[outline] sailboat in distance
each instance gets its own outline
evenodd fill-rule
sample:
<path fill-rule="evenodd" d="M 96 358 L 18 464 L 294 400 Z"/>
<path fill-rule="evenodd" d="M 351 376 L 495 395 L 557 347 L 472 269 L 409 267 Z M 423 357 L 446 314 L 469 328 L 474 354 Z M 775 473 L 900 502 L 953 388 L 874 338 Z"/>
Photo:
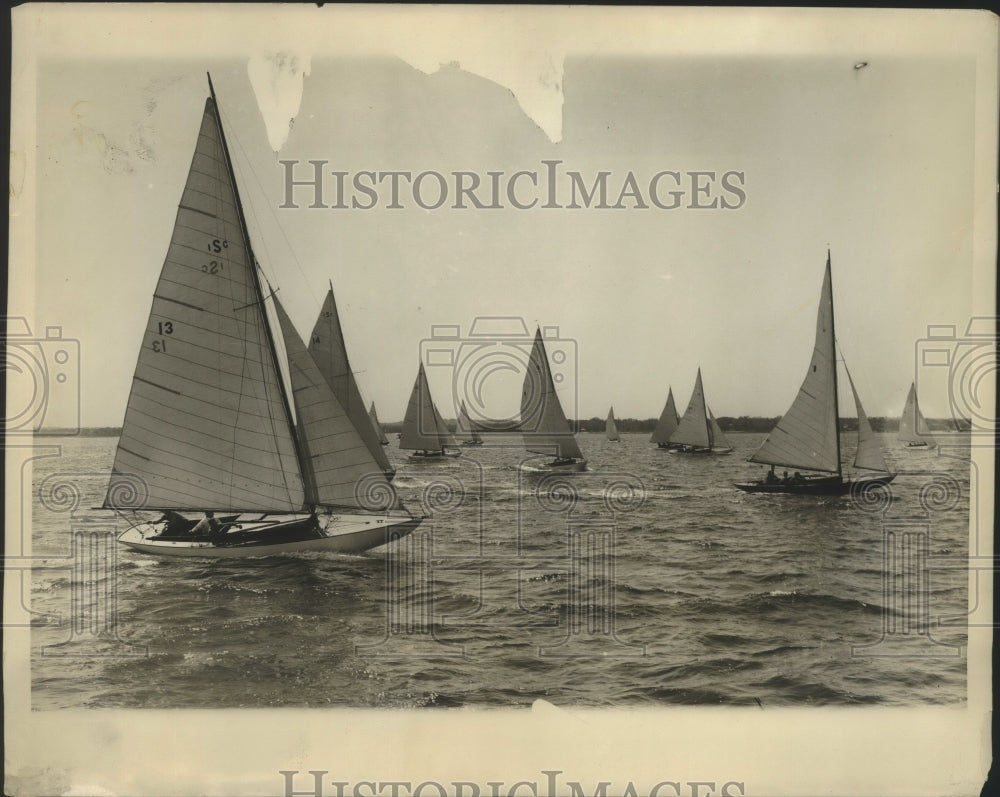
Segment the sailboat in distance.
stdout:
<path fill-rule="evenodd" d="M 668 446 L 673 450 L 685 453 L 728 453 L 733 450 L 707 405 L 705 400 L 701 372 L 699 367 L 695 384 L 689 404 L 677 427 L 668 439 Z"/>
<path fill-rule="evenodd" d="M 667 449 L 671 447 L 669 439 L 679 424 L 680 419 L 677 413 L 672 392 L 672 388 L 669 388 L 667 400 L 653 433 L 649 442 L 656 443 L 659 449 Z"/>
<path fill-rule="evenodd" d="M 466 404 L 462 399 L 457 422 L 457 433 L 464 438 L 462 442 L 462 446 L 479 446 L 485 444 L 480 434 L 474 427 L 467 411 Z"/>
<path fill-rule="evenodd" d="M 413 451 L 409 458 L 414 461 L 425 461 L 442 458 L 447 456 L 458 457 L 461 452 L 453 449 L 458 444 L 441 417 L 432 399 L 423 365 L 421 361 L 408 404 L 400 437 L 400 449 Z"/>
<path fill-rule="evenodd" d="M 612 406 L 609 410 L 605 426 L 605 433 L 608 440 L 612 442 L 620 442 L 621 438 L 618 432 Z"/>
<path fill-rule="evenodd" d="M 564 413 L 555 388 L 540 328 L 537 328 L 522 387 L 520 426 L 525 447 L 530 452 L 554 457 L 538 465 L 523 463 L 520 468 L 529 472 L 578 472 L 586 470 L 587 463 Z"/>
<path fill-rule="evenodd" d="M 898 439 L 909 447 L 935 447 L 935 442 L 933 436 L 927 429 L 926 421 L 922 415 L 918 404 L 915 383 L 911 384 L 899 424 Z"/>
<path fill-rule="evenodd" d="M 384 446 L 388 446 L 389 442 L 379 421 L 374 403 L 372 401 L 369 412 L 369 418 L 376 432 L 380 445 Z"/>
<path fill-rule="evenodd" d="M 372 457 L 379 465 L 390 481 L 395 474 L 395 470 L 389 461 L 380 441 L 381 430 L 372 420 L 364 405 L 359 388 L 350 364 L 331 282 L 330 286 L 319 315 L 311 333 L 308 349 L 324 377 L 361 436 Z"/>
<path fill-rule="evenodd" d="M 840 422 L 837 390 L 836 345 L 830 256 L 829 250 L 818 311 L 814 349 L 805 378 L 791 406 L 749 461 L 771 465 L 764 480 L 737 484 L 743 491 L 803 494 L 843 494 L 855 487 L 890 483 L 896 474 L 890 473 L 850 376 L 847 372 L 858 415 L 858 443 L 854 466 L 880 474 L 854 480 L 843 478 L 839 430 Z M 777 478 L 774 466 L 819 472 L 824 475 L 801 475 L 798 471 L 791 477 Z"/>
<path fill-rule="evenodd" d="M 226 558 L 312 550 L 358 552 L 409 533 L 421 522 L 404 509 L 353 421 L 332 390 L 271 289 L 264 294 L 210 77 L 209 89 L 193 157 L 141 345 L 104 506 L 126 517 L 134 524 L 117 538 L 121 543 L 141 552 L 176 556 Z M 286 358 L 279 359 L 268 302 L 277 318 Z M 290 392 L 286 389 L 280 366 L 287 365 Z M 157 519 L 144 517 L 141 512 L 156 512 Z"/>

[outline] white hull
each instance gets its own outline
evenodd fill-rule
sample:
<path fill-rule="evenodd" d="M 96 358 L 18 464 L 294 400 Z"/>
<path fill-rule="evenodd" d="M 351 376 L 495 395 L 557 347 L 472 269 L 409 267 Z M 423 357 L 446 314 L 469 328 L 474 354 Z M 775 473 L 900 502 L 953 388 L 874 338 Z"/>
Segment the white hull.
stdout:
<path fill-rule="evenodd" d="M 301 526 L 306 516 L 280 516 L 261 520 L 259 515 L 249 516 L 255 519 L 239 523 L 240 529 L 224 537 L 219 543 L 203 538 L 179 539 L 155 539 L 163 525 L 158 522 L 140 522 L 120 535 L 117 541 L 132 549 L 143 553 L 183 557 L 230 558 L 261 556 L 308 551 L 324 551 L 344 553 L 357 553 L 382 545 L 411 533 L 423 519 L 403 514 L 374 515 L 358 514 L 320 515 L 315 537 L 284 541 L 280 539 L 283 529 Z M 266 539 L 253 539 L 254 532 L 264 534 Z"/>

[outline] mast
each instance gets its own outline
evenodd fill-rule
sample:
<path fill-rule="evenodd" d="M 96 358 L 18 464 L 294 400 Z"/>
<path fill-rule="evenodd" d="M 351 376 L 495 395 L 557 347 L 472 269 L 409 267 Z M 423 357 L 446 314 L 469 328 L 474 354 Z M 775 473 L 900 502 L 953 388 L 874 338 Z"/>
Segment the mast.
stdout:
<path fill-rule="evenodd" d="M 260 304 L 268 346 L 278 375 L 278 389 L 300 470 L 305 462 L 301 444 L 292 415 L 288 397 L 285 391 L 273 334 L 267 316 L 265 301 L 258 271 L 258 265 L 251 243 L 230 153 L 221 120 L 221 116 L 210 73 L 206 72 L 210 93 L 214 108 L 214 114 L 224 154 L 236 201 L 236 206 L 242 235 L 249 262 L 252 283 Z"/>
<path fill-rule="evenodd" d="M 828 247 L 828 256 L 826 268 L 830 283 L 830 298 L 831 350 L 830 354 L 833 365 L 833 394 L 834 414 L 836 421 L 835 437 L 836 445 L 837 473 L 838 478 L 842 479 L 842 470 L 840 436 L 840 424 L 836 358 L 836 343 L 831 261 L 830 249 Z"/>

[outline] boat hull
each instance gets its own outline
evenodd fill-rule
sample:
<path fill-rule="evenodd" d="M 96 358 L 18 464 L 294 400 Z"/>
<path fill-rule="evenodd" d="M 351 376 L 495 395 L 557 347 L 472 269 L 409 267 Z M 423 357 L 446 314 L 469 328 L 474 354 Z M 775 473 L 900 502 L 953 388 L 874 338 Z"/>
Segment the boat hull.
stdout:
<path fill-rule="evenodd" d="M 359 553 L 410 534 L 423 520 L 406 515 L 368 515 L 359 513 L 323 516 L 318 520 L 309 517 L 256 521 L 240 524 L 241 528 L 213 540 L 203 537 L 163 536 L 158 533 L 163 525 L 159 523 L 138 523 L 118 536 L 118 542 L 133 550 L 149 554 L 186 557 L 221 558 L 255 557 L 297 552 L 316 551 Z"/>
<path fill-rule="evenodd" d="M 461 451 L 455 450 L 447 450 L 445 451 L 419 452 L 414 452 L 408 456 L 408 462 L 431 462 L 440 461 L 447 458 L 461 457 Z"/>
<path fill-rule="evenodd" d="M 571 462 L 561 463 L 522 463 L 519 468 L 524 472 L 537 474 L 568 473 L 583 472 L 587 470 L 587 460 L 575 460 Z"/>
<path fill-rule="evenodd" d="M 799 482 L 781 482 L 770 483 L 763 481 L 759 481 L 744 483 L 735 483 L 736 487 L 746 492 L 759 493 L 774 493 L 800 495 L 839 495 L 846 494 L 854 490 L 864 489 L 872 486 L 889 484 L 895 477 L 895 473 L 890 475 L 851 480 L 845 480 L 839 477 L 819 478 L 809 478 Z"/>

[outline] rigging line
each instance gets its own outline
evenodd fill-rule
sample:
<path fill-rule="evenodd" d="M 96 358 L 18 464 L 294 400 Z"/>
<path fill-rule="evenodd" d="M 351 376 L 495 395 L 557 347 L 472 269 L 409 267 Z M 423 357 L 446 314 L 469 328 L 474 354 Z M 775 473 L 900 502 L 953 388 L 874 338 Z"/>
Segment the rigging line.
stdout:
<path fill-rule="evenodd" d="M 245 248 L 243 261 L 251 281 L 245 287 L 255 295 L 262 295 L 257 277 L 258 266 L 254 254 L 239 192 L 232 159 L 228 152 L 223 124 L 222 109 L 217 100 L 209 76 L 209 84 L 219 140 L 219 145 L 225 166 L 224 173 L 231 186 Z M 254 325 L 255 343 L 262 356 L 266 345 L 270 352 L 276 382 L 273 387 L 278 392 L 282 407 L 296 462 L 301 462 L 291 412 L 283 389 L 280 367 L 272 338 L 269 333 L 266 305 L 260 304 L 259 309 L 259 324 Z M 292 490 L 289 484 L 276 421 L 273 397 L 267 376 L 269 370 L 265 362 L 265 357 L 260 356 L 260 381 L 263 387 L 264 397 L 254 395 L 255 399 L 263 402 L 270 422 L 270 433 L 275 455 L 288 498 L 288 503 L 292 506 Z M 244 354 L 244 365 L 241 382 L 246 384 L 248 362 Z M 250 313 L 242 316 L 244 328 L 250 327 Z M 244 353 L 250 340 L 244 335 Z M 242 406 L 243 390 L 238 404 Z M 234 489 L 234 479 L 230 484 L 230 490 Z"/>
<path fill-rule="evenodd" d="M 240 168 L 241 174 L 249 173 L 250 177 L 262 196 L 267 196 L 266 191 L 238 135 L 235 131 L 235 126 L 229 125 L 231 132 L 229 137 L 233 139 L 242 157 Z M 273 219 L 278 230 L 287 247 L 293 265 L 303 279 L 304 284 L 309 285 L 309 280 L 284 229 L 271 209 L 270 203 L 265 204 L 269 211 L 269 217 Z M 249 197 L 250 210 L 258 229 L 262 229 L 256 206 L 252 197 Z M 266 239 L 262 243 L 271 263 L 276 261 L 269 249 Z M 314 301 L 317 311 L 322 308 L 312 291 L 307 291 Z M 245 171 L 243 167 L 244 162 L 247 166 Z"/>

